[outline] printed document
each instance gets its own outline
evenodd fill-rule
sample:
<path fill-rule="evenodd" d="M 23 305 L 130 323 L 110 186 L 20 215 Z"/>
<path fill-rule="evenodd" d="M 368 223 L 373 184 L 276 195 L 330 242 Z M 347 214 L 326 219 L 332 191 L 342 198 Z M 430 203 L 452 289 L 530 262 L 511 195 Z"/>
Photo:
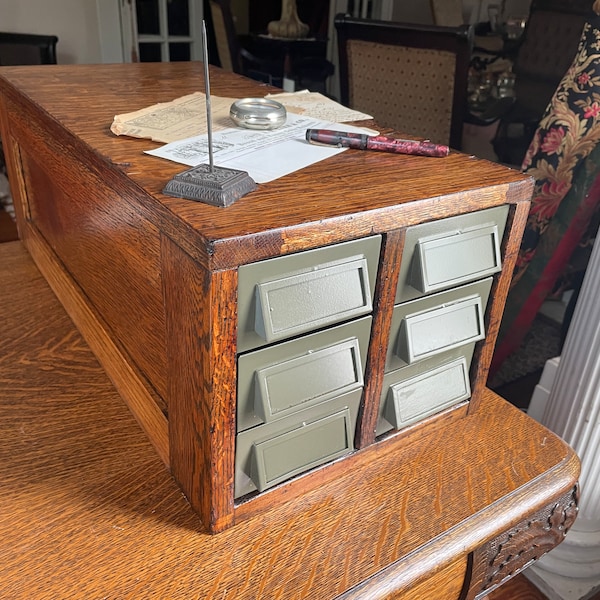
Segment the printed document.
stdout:
<path fill-rule="evenodd" d="M 376 131 L 347 124 L 334 123 L 288 112 L 286 123 L 280 128 L 273 130 L 253 130 L 236 127 L 221 130 L 213 133 L 213 156 L 215 165 L 246 171 L 256 183 L 266 183 L 346 150 L 333 146 L 320 146 L 308 143 L 305 138 L 307 129 L 334 129 L 340 131 L 351 131 L 376 135 Z M 148 154 L 177 162 L 191 167 L 209 163 L 208 135 L 200 135 L 171 143 L 156 149 L 147 151 Z"/>

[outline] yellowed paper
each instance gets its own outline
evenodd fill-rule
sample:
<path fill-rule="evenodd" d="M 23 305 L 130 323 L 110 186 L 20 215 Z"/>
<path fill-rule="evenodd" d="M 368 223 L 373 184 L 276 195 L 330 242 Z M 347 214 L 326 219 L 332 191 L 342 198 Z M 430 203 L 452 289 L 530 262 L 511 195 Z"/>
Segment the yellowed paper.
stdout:
<path fill-rule="evenodd" d="M 205 93 L 196 92 L 165 103 L 161 103 L 133 112 L 115 116 L 110 130 L 115 134 L 147 139 L 164 143 L 169 143 L 207 133 Z M 349 109 L 319 93 L 305 91 L 275 94 L 268 96 L 282 103 L 288 112 L 335 123 L 371 119 L 370 115 Z M 211 96 L 212 130 L 217 131 L 234 127 L 229 115 L 231 105 L 237 98 Z"/>
<path fill-rule="evenodd" d="M 365 113 L 348 108 L 318 92 L 311 92 L 307 90 L 280 93 L 267 95 L 267 97 L 277 101 L 284 105 L 288 111 L 335 123 L 356 121 L 372 119 L 373 117 Z"/>
<path fill-rule="evenodd" d="M 207 127 L 205 93 L 196 92 L 165 103 L 161 103 L 133 112 L 115 116 L 110 130 L 115 134 L 147 139 L 164 143 L 169 143 L 190 137 L 207 133 Z M 216 131 L 231 127 L 233 125 L 229 115 L 230 106 L 236 99 L 215 96 L 211 96 L 212 129 Z"/>

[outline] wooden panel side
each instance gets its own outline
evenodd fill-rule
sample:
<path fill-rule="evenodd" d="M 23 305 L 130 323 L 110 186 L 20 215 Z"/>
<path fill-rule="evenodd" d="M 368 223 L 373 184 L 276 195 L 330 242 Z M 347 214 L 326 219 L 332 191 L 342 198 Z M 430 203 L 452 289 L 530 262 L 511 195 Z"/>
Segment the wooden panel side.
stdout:
<path fill-rule="evenodd" d="M 470 410 L 476 410 L 479 396 L 485 387 L 496 341 L 498 334 L 515 264 L 519 249 L 530 206 L 526 188 L 522 191 L 526 194 L 520 201 L 510 207 L 509 217 L 506 228 L 507 232 L 502 246 L 503 266 L 501 273 L 495 277 L 490 296 L 491 300 L 486 319 L 486 341 L 479 343 L 476 347 L 472 363 L 471 374 L 473 400 L 470 404 Z"/>
<path fill-rule="evenodd" d="M 26 201 L 25 183 L 23 179 L 21 162 L 18 143 L 13 137 L 9 125 L 9 116 L 5 94 L 0 93 L 0 130 L 2 142 L 2 146 L 10 185 L 20 239 L 24 238 L 26 234 L 25 230 L 25 224 L 29 218 L 29 213 Z"/>
<path fill-rule="evenodd" d="M 165 325 L 161 280 L 159 235 L 157 227 L 152 224 L 134 196 L 137 190 L 123 175 L 119 184 L 109 185 L 101 172 L 82 159 L 85 150 L 80 142 L 70 139 L 62 129 L 22 110 L 20 106 L 10 103 L 6 108 L 10 111 L 7 126 L 11 142 L 7 149 L 12 167 L 10 175 L 17 183 L 20 227 L 34 226 L 83 291 L 93 308 L 100 314 L 119 343 L 123 345 L 137 365 L 162 397 L 166 395 L 166 370 Z M 103 163 L 107 179 L 116 176 L 108 163 Z"/>
<path fill-rule="evenodd" d="M 235 339 L 237 328 L 237 307 L 236 303 L 237 271 L 210 272 L 196 262 L 169 238 L 165 236 L 162 243 L 164 291 L 167 320 L 169 375 L 168 396 L 170 452 L 172 472 L 194 509 L 198 511 L 207 529 L 212 532 L 221 531 L 233 522 L 236 383 Z"/>
<path fill-rule="evenodd" d="M 400 266 L 405 236 L 405 229 L 393 231 L 384 236 L 382 243 L 381 258 L 378 273 L 377 285 L 375 291 L 372 329 L 366 368 L 366 377 L 364 394 L 358 421 L 355 444 L 357 448 L 362 448 L 374 442 L 381 394 L 382 390 L 385 362 Z"/>
<path fill-rule="evenodd" d="M 152 387 L 142 373 L 138 370 L 128 354 L 114 339 L 102 319 L 89 304 L 85 295 L 65 270 L 45 241 L 31 226 L 28 235 L 28 250 L 48 283 L 96 356 L 119 393 L 154 446 L 158 454 L 165 464 L 169 465 L 169 449 L 167 420 L 164 411 L 163 399 L 157 396 Z"/>

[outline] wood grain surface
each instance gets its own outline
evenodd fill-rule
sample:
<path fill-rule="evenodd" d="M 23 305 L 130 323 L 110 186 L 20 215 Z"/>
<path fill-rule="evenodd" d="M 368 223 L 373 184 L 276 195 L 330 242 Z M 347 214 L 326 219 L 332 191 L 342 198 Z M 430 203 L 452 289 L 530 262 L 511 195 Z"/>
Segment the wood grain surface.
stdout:
<path fill-rule="evenodd" d="M 335 598 L 365 581 L 367 587 L 350 597 L 415 599 L 414 589 L 429 589 L 428 599 L 453 599 L 469 553 L 565 493 L 573 486 L 578 474 L 578 459 L 562 441 L 488 390 L 478 414 L 399 442 L 393 438 L 378 446 L 378 461 L 362 460 L 360 452 L 350 466 L 336 462 L 337 478 L 214 536 L 208 535 L 92 354 L 20 243 L 0 244 L 0 287 L 3 291 L 0 357 L 0 552 L 2 597 L 14 599 L 78 598 L 259 599 Z"/>
<path fill-rule="evenodd" d="M 182 248 L 198 261 L 209 262 L 212 269 L 224 269 L 238 264 L 384 231 L 421 222 L 425 213 L 429 219 L 442 218 L 455 211 L 457 202 L 464 213 L 488 204 L 502 204 L 508 195 L 529 198 L 532 181 L 515 170 L 456 152 L 443 159 L 358 151 L 347 152 L 264 185 L 226 209 L 162 195 L 165 183 L 185 167 L 142 153 L 160 144 L 111 134 L 109 128 L 115 114 L 124 113 L 199 90 L 202 80 L 202 63 L 179 63 L 55 66 L 43 69 L 3 68 L 0 81 L 15 138 L 26 138 L 36 145 L 36 154 L 29 159 L 56 167 L 65 183 L 76 174 L 55 159 L 76 146 L 78 160 L 99 177 L 98 184 L 113 191 L 103 202 L 117 202 L 121 195 L 160 230 L 180 241 Z M 261 96 L 273 89 L 215 68 L 211 70 L 212 94 L 230 97 Z M 440 202 L 441 197 L 454 197 L 454 202 Z M 149 204 L 146 195 L 151 194 L 158 202 Z M 130 187 L 131 180 L 140 187 Z"/>
<path fill-rule="evenodd" d="M 486 600 L 548 600 L 546 596 L 535 587 L 524 575 L 519 575 L 487 596 Z"/>
<path fill-rule="evenodd" d="M 236 286 L 237 268 L 242 264 L 376 234 L 383 237 L 364 390 L 356 436 L 356 446 L 363 450 L 374 444 L 383 377 L 382 372 L 405 229 L 412 225 L 504 204 L 510 205 L 511 215 L 503 246 L 506 259 L 502 272 L 495 279 L 486 317 L 487 337 L 477 348 L 471 371 L 472 391 L 468 412 L 478 411 L 497 328 L 532 187 L 531 179 L 504 167 L 455 152 L 442 159 L 351 150 L 259 187 L 227 209 L 165 196 L 161 189 L 182 167 L 143 153 L 156 143 L 113 135 L 108 128 L 115 115 L 198 91 L 202 65 L 196 62 L 134 65 L 54 66 L 48 69 L 3 68 L 0 80 L 3 134 L 22 239 L 196 510 L 214 532 L 308 488 L 304 479 L 253 503 L 234 507 L 232 492 L 235 421 Z M 262 96 L 269 88 L 213 68 L 211 85 L 215 94 L 229 97 Z M 464 404 L 439 417 L 441 427 L 467 415 Z M 324 469 L 312 486 L 338 476 L 335 469 Z"/>

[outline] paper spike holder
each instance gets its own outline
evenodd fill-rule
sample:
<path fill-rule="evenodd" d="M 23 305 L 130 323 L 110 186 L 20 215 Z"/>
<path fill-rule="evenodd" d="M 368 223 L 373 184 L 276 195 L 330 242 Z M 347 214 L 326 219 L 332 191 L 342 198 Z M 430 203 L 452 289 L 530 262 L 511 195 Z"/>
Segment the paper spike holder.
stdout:
<path fill-rule="evenodd" d="M 212 118 L 206 30 L 205 22 L 203 20 L 202 33 L 204 69 L 208 139 L 209 163 L 196 166 L 174 176 L 163 189 L 163 193 L 176 197 L 189 199 L 223 207 L 229 206 L 243 196 L 257 188 L 256 184 L 247 172 L 228 168 L 215 166 L 213 158 L 212 131 Z"/>

